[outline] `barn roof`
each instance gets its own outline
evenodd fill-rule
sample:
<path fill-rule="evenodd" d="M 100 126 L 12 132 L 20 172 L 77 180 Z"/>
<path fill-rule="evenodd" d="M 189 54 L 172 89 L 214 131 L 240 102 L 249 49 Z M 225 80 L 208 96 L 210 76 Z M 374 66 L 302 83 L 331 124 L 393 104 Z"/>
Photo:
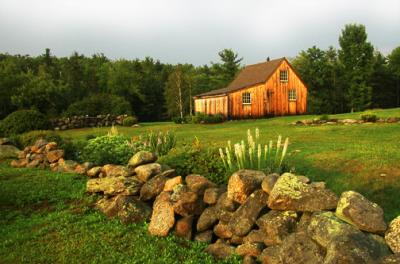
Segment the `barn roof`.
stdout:
<path fill-rule="evenodd" d="M 247 87 L 257 84 L 266 82 L 275 71 L 281 63 L 286 58 L 280 58 L 278 59 L 272 60 L 256 64 L 246 66 L 242 69 L 238 75 L 227 87 L 210 91 L 205 93 L 200 94 L 194 97 L 211 96 L 225 94 Z"/>

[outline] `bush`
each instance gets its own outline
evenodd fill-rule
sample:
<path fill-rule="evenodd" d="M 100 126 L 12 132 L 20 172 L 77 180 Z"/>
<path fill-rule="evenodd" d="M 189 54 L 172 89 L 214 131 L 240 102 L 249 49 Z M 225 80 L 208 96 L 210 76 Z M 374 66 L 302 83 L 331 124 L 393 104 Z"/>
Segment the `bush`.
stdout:
<path fill-rule="evenodd" d="M 89 140 L 87 145 L 83 148 L 82 159 L 94 163 L 95 165 L 114 164 L 126 164 L 132 155 L 140 150 L 140 144 L 135 146 L 134 149 L 129 142 L 129 138 L 121 135 L 105 135 L 107 136 L 102 136 Z"/>
<path fill-rule="evenodd" d="M 185 118 L 177 117 L 172 117 L 172 121 L 177 124 L 183 124 L 187 123 L 186 119 Z"/>
<path fill-rule="evenodd" d="M 48 129 L 50 126 L 50 124 L 46 117 L 41 113 L 35 110 L 19 110 L 12 113 L 5 118 L 0 122 L 0 133 L 4 136 L 9 136 L 14 134 L 18 134 L 33 130 Z"/>
<path fill-rule="evenodd" d="M 202 113 L 197 113 L 195 114 L 197 115 L 193 116 L 192 121 L 194 123 L 209 124 L 220 123 L 224 122 L 226 120 L 225 116 L 221 114 L 209 115 Z"/>
<path fill-rule="evenodd" d="M 320 121 L 329 121 L 330 120 L 329 115 L 325 114 L 318 117 L 319 122 Z"/>
<path fill-rule="evenodd" d="M 123 126 L 129 127 L 133 125 L 138 123 L 138 121 L 136 117 L 134 116 L 129 116 L 123 119 Z"/>
<path fill-rule="evenodd" d="M 361 118 L 364 122 L 376 122 L 377 120 L 377 115 L 370 113 L 365 113 L 367 114 L 363 114 L 362 113 Z"/>
<path fill-rule="evenodd" d="M 19 136 L 19 142 L 18 142 L 21 147 L 31 146 L 32 145 L 39 139 L 43 139 L 49 142 L 57 142 L 58 145 L 61 145 L 64 141 L 62 137 L 55 132 L 50 130 L 34 130 L 36 131 L 32 131 L 24 133 Z"/>
<path fill-rule="evenodd" d="M 226 175 L 225 171 L 224 166 L 219 156 L 218 149 L 212 148 L 207 148 L 187 146 L 172 149 L 167 155 L 160 158 L 159 161 L 160 163 L 165 164 L 176 170 L 177 175 L 186 176 L 190 174 L 198 174 L 202 175 L 206 177 L 212 181 L 218 184 L 227 183 L 228 177 L 231 175 Z"/>
<path fill-rule="evenodd" d="M 114 95 L 108 94 L 100 94 L 87 97 L 70 105 L 66 111 L 64 112 L 64 116 L 80 116 L 84 115 L 95 116 L 101 114 L 109 114 L 116 115 L 127 114 L 131 114 L 131 107 L 129 102 L 122 97 Z"/>

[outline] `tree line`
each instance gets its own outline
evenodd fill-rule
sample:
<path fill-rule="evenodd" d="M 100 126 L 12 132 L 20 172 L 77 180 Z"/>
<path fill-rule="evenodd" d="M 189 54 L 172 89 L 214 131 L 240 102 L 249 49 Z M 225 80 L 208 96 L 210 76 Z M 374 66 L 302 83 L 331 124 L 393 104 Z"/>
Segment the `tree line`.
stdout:
<path fill-rule="evenodd" d="M 42 55 L 38 56 L 0 54 L 0 119 L 19 109 L 35 109 L 51 117 L 65 114 L 70 106 L 87 98 L 98 96 L 97 100 L 108 100 L 98 95 L 111 95 L 123 98 L 133 113 L 142 121 L 166 120 L 172 117 L 183 117 L 193 113 L 193 105 L 192 96 L 204 92 L 225 87 L 231 82 L 242 67 L 239 55 L 228 48 L 219 52 L 219 61 L 209 65 L 195 66 L 191 64 L 180 64 L 174 65 L 161 62 L 150 57 L 140 60 L 111 60 L 102 54 L 96 54 L 90 57 L 75 52 L 71 56 L 58 58 L 52 55 L 50 49 L 46 49 Z M 339 38 L 340 49 L 331 48 L 323 50 L 315 46 L 301 52 L 291 62 L 308 87 L 308 109 L 310 113 L 338 113 L 379 107 L 384 108 L 400 106 L 400 47 L 396 48 L 387 56 L 382 55 L 368 41 L 364 25 L 351 24 L 344 27 Z"/>

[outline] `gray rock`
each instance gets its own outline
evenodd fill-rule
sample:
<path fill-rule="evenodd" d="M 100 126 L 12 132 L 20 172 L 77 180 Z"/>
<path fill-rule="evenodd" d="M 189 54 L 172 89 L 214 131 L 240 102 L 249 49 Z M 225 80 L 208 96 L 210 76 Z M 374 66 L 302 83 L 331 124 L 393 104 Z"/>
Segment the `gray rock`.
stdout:
<path fill-rule="evenodd" d="M 135 168 L 141 165 L 155 162 L 157 160 L 157 156 L 153 153 L 148 151 L 140 151 L 138 152 L 132 156 L 128 162 L 128 166 L 131 167 Z"/>
<path fill-rule="evenodd" d="M 199 231 L 201 232 L 211 228 L 217 223 L 218 219 L 217 215 L 218 211 L 219 210 L 215 207 L 207 207 L 200 216 L 197 222 L 197 231 Z"/>
<path fill-rule="evenodd" d="M 244 236 L 249 233 L 253 226 L 258 216 L 261 211 L 266 205 L 268 197 L 268 194 L 261 190 L 257 190 L 249 196 L 246 200 L 234 213 L 229 223 L 230 228 L 234 234 L 240 236 Z"/>
<path fill-rule="evenodd" d="M 204 251 L 212 255 L 216 258 L 219 259 L 223 259 L 231 257 L 234 253 L 235 255 L 235 247 L 229 245 L 221 241 L 217 241 L 216 243 L 212 244 L 209 245 Z"/>
<path fill-rule="evenodd" d="M 162 192 L 156 199 L 153 205 L 153 210 L 150 223 L 148 228 L 150 234 L 156 236 L 167 236 L 170 230 L 174 225 L 175 221 L 175 217 L 174 210 L 171 200 L 170 201 L 171 195 L 167 192 Z"/>
<path fill-rule="evenodd" d="M 146 182 L 152 177 L 156 175 L 161 173 L 161 165 L 157 163 L 151 163 L 149 164 L 141 165 L 135 168 L 135 170 L 134 170 L 139 180 Z"/>
<path fill-rule="evenodd" d="M 16 147 L 12 145 L 0 145 L 0 160 L 6 159 L 17 158 L 20 152 L 20 150 Z"/>
<path fill-rule="evenodd" d="M 155 176 L 145 183 L 142 187 L 140 191 L 140 199 L 145 201 L 153 199 L 163 191 L 165 183 L 166 182 L 168 178 L 166 178 L 162 173 L 156 176 Z"/>
<path fill-rule="evenodd" d="M 368 232 L 375 233 L 383 233 L 387 230 L 387 226 L 384 220 L 382 208 L 378 205 L 366 199 L 365 197 L 358 193 L 353 191 L 346 191 L 348 192 L 343 192 L 338 203 L 336 211 L 336 215 L 343 220 L 351 224 L 356 226 L 360 229 Z"/>
<path fill-rule="evenodd" d="M 241 204 L 243 204 L 249 195 L 256 190 L 261 188 L 261 184 L 263 180 L 264 180 L 266 176 L 263 172 L 259 171 L 251 170 L 240 170 L 236 172 L 229 178 L 227 190 L 228 194 L 228 198 L 229 198 Z"/>

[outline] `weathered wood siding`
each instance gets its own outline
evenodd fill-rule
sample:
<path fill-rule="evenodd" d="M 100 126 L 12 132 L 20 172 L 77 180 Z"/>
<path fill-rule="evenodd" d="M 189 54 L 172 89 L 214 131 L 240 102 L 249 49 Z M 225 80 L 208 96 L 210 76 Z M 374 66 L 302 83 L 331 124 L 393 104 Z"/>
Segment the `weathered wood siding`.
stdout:
<path fill-rule="evenodd" d="M 306 112 L 307 96 L 307 89 L 301 80 L 297 75 L 289 64 L 284 60 L 266 82 L 247 87 L 230 93 L 226 96 L 205 97 L 195 99 L 195 111 L 210 114 L 216 114 L 220 113 L 232 118 L 263 117 L 261 116 L 280 115 L 303 114 Z M 242 94 L 248 91 L 251 95 L 251 104 L 242 104 Z M 280 82 L 280 70 L 288 70 L 288 82 Z M 289 90 L 296 89 L 296 100 L 289 101 Z"/>
<path fill-rule="evenodd" d="M 284 60 L 281 64 L 268 80 L 264 83 L 245 88 L 229 94 L 229 116 L 234 118 L 259 117 L 270 115 L 302 114 L 306 112 L 307 90 L 305 86 L 287 62 Z M 242 94 L 245 92 L 250 92 L 251 96 L 251 104 L 249 105 L 242 104 Z M 280 70 L 288 70 L 288 82 L 280 82 Z M 296 89 L 296 101 L 289 101 L 289 89 Z M 268 89 L 271 93 L 268 97 Z M 267 104 L 271 104 L 268 110 Z"/>
<path fill-rule="evenodd" d="M 207 114 L 222 114 L 226 116 L 228 116 L 228 97 L 226 96 L 217 96 L 219 97 L 215 97 L 205 98 L 195 99 L 195 112 L 199 112 Z"/>

